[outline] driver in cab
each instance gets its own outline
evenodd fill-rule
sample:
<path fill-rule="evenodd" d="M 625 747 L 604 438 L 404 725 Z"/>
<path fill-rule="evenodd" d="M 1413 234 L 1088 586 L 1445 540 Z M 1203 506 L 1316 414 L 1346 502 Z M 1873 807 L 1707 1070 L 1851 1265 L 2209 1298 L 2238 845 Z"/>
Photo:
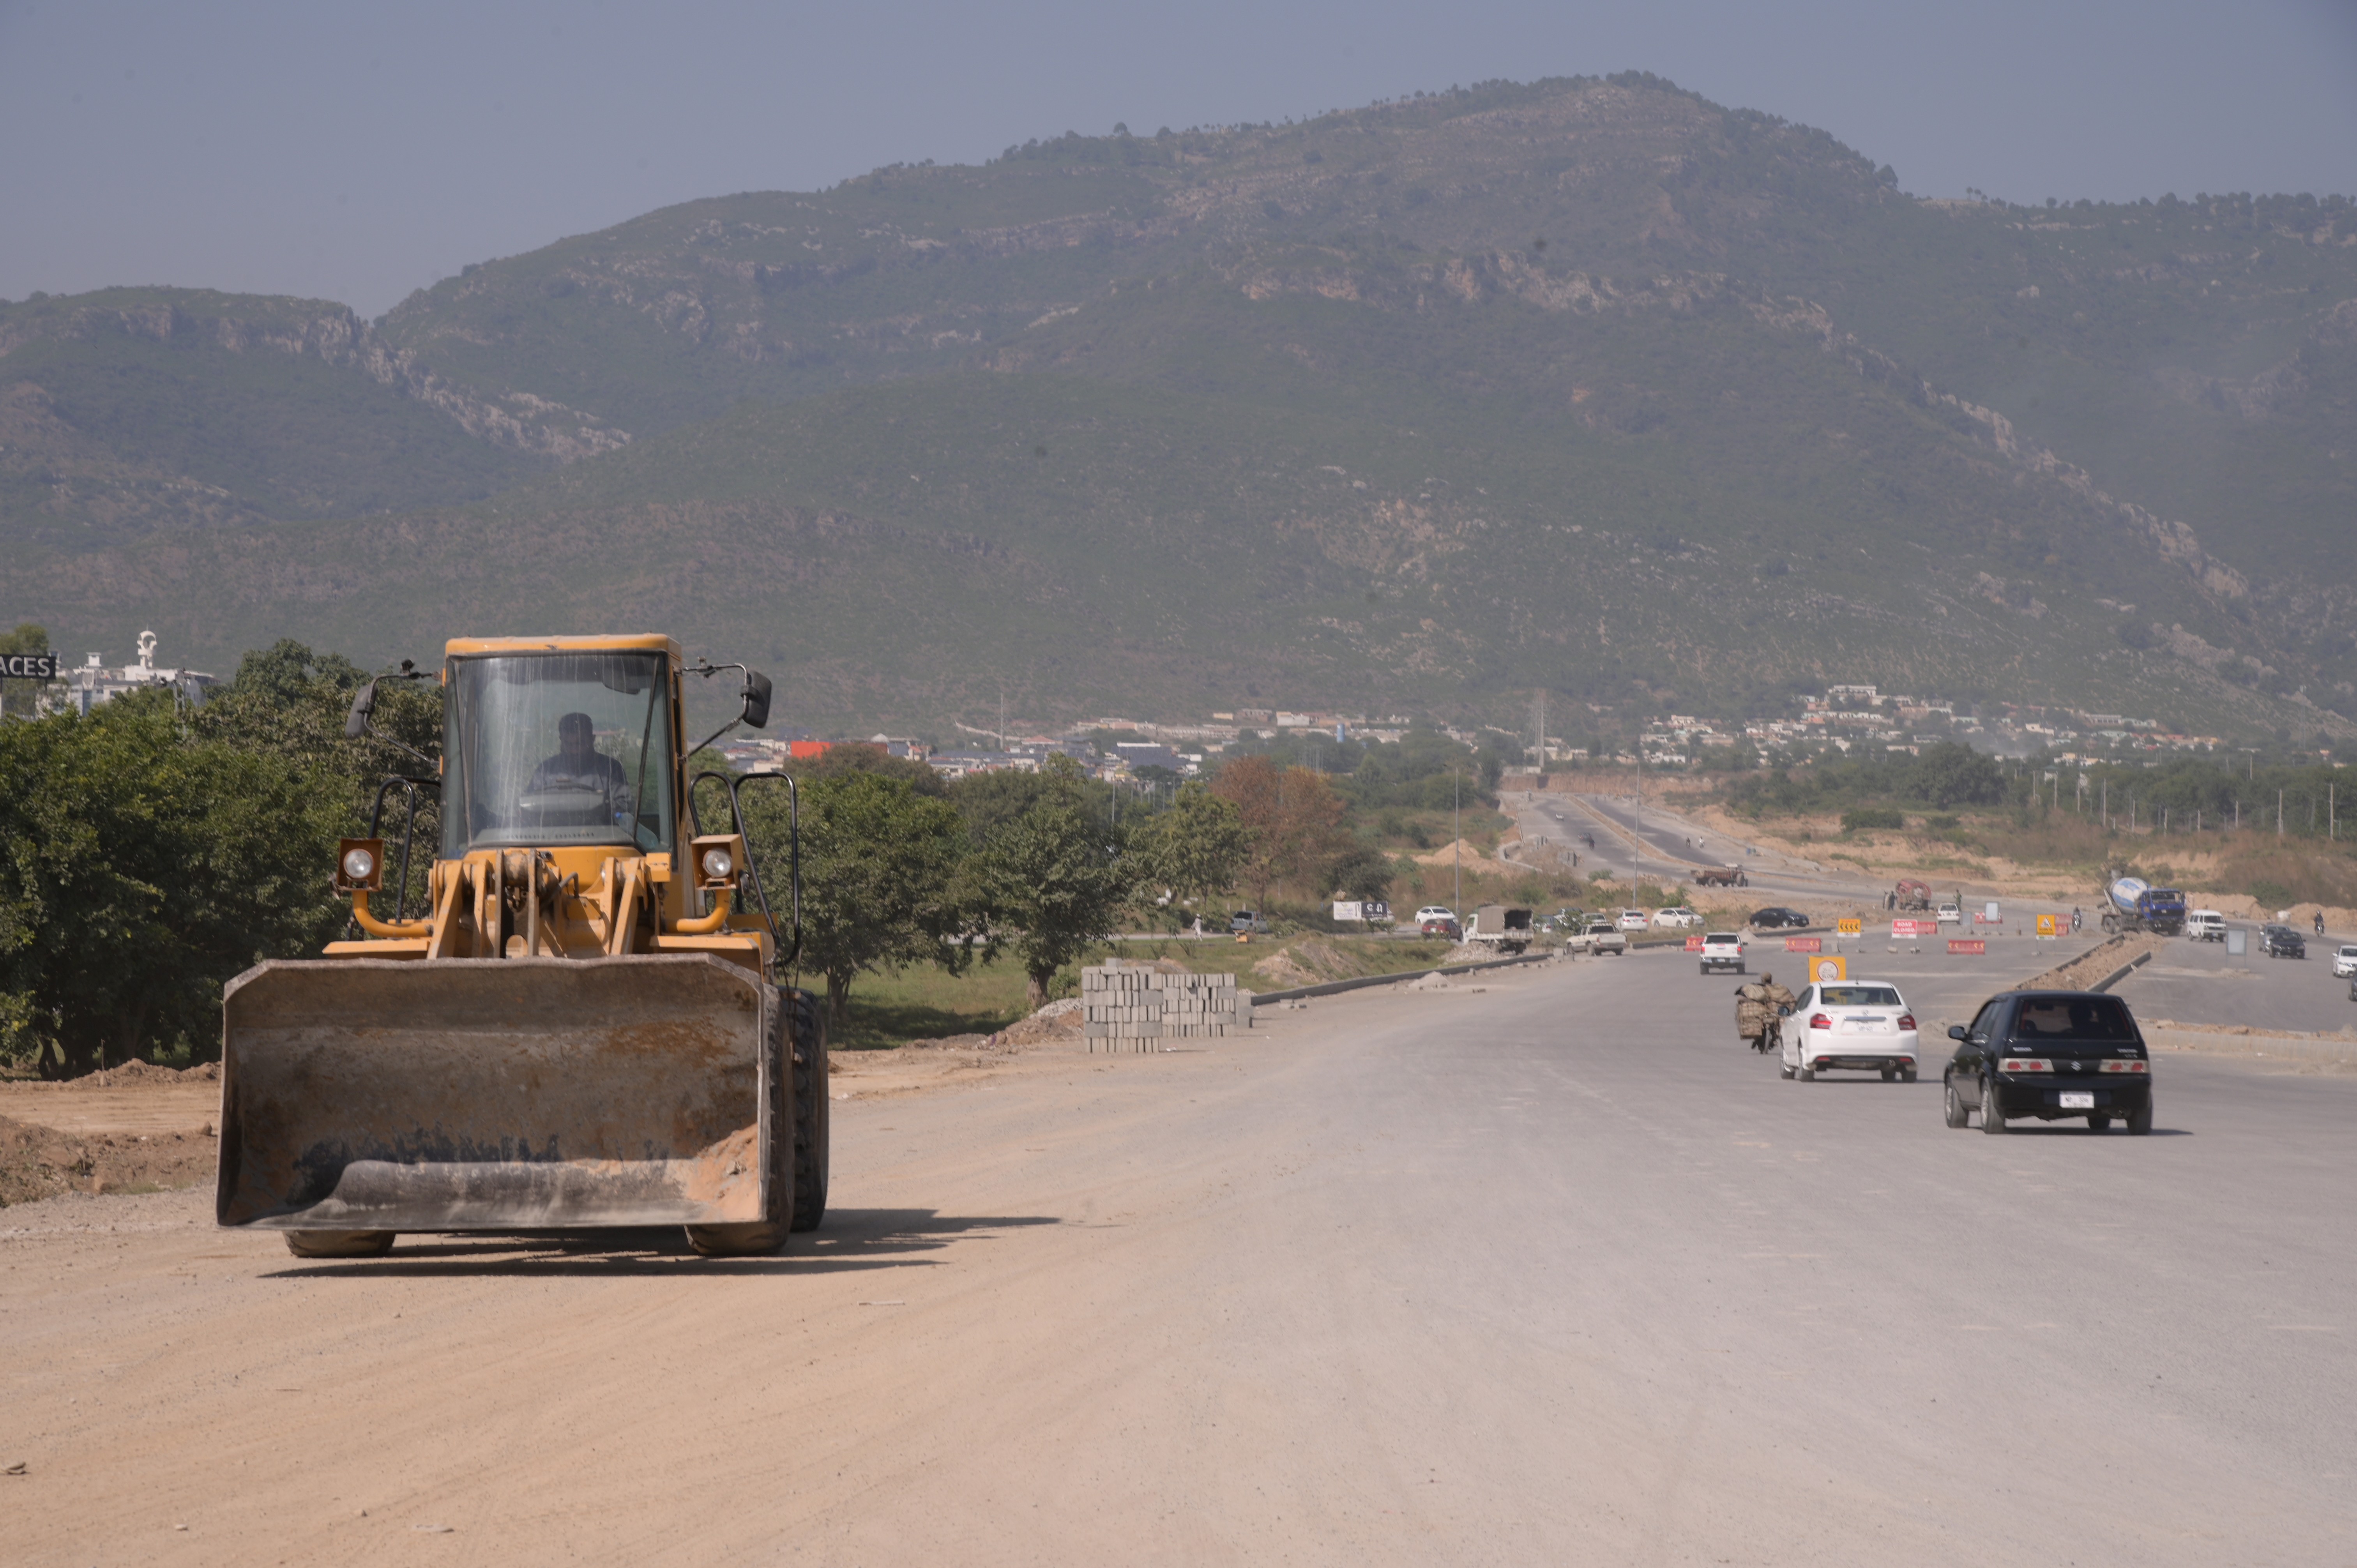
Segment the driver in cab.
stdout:
<path fill-rule="evenodd" d="M 538 764 L 526 786 L 527 793 L 558 790 L 580 790 L 597 794 L 604 802 L 617 822 L 628 822 L 631 811 L 631 791 L 620 761 L 596 750 L 593 721 L 587 714 L 576 712 L 564 714 L 558 721 L 559 752 Z"/>

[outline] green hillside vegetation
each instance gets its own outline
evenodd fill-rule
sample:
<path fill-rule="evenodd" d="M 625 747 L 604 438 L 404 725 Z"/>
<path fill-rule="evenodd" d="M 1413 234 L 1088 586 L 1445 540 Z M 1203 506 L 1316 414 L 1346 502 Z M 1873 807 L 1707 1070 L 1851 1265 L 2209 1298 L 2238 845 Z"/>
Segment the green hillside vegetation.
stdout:
<path fill-rule="evenodd" d="M 1529 690 L 1730 716 L 1829 680 L 2158 714 L 2200 729 L 2348 734 L 2357 582 L 2333 545 L 2356 498 L 2357 212 L 2344 199 L 2222 197 L 2108 206 L 1923 201 L 1825 134 L 1634 76 L 1484 86 L 1376 105 L 1300 124 L 1042 140 L 979 167 L 893 167 L 821 191 L 698 200 L 467 271 L 404 301 L 345 363 L 27 326 L 86 301 L 10 306 L 1 322 L 0 392 L 23 377 L 81 450 L 113 454 L 123 496 L 185 478 L 211 487 L 201 534 L 127 499 L 77 537 L 0 453 L 0 502 L 19 551 L 0 592 L 58 627 L 123 638 L 140 621 L 214 659 L 287 632 L 388 658 L 470 628 L 654 624 L 789 673 L 787 716 L 820 727 L 939 727 L 1009 703 L 1044 720 L 1132 706 L 1169 714 L 1251 702 L 1501 716 Z M 349 381 L 274 428 L 263 374 Z M 208 375 L 236 386 L 197 416 Z"/>

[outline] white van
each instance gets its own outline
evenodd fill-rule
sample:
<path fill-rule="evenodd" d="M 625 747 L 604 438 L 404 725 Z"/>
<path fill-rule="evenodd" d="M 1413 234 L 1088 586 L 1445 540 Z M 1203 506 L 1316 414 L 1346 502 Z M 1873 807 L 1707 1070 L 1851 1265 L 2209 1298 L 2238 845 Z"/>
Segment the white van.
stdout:
<path fill-rule="evenodd" d="M 2189 940 L 2223 942 L 2226 935 L 2226 921 L 2222 912 L 2209 909 L 2195 909 L 2188 912 L 2185 919 L 2184 933 Z"/>

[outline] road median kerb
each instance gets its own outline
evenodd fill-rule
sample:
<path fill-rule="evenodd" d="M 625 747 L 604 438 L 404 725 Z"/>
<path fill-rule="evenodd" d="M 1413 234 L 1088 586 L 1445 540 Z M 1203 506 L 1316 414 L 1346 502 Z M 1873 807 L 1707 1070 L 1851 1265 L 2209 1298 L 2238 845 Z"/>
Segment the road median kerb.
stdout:
<path fill-rule="evenodd" d="M 1432 974 L 1449 976 L 1546 961 L 1559 955 L 1552 951 L 1416 971 L 1407 971 L 1357 977 L 1281 991 L 1251 993 L 1251 1004 L 1255 1007 L 1282 1001 L 1326 996 L 1364 988 L 1414 981 Z"/>

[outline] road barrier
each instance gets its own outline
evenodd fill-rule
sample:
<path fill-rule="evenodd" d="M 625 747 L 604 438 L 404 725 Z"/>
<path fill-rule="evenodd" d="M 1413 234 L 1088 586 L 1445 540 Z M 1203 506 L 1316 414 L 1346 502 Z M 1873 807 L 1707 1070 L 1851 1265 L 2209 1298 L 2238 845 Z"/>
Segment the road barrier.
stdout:
<path fill-rule="evenodd" d="M 1818 937 L 1789 938 L 1783 940 L 1783 950 L 1788 953 L 1813 954 L 1823 952 L 1823 939 Z"/>
<path fill-rule="evenodd" d="M 1971 939 L 1953 938 L 1948 940 L 1947 950 L 1951 955 L 1962 955 L 1979 956 L 1986 955 L 1987 950 L 1986 939 Z"/>

